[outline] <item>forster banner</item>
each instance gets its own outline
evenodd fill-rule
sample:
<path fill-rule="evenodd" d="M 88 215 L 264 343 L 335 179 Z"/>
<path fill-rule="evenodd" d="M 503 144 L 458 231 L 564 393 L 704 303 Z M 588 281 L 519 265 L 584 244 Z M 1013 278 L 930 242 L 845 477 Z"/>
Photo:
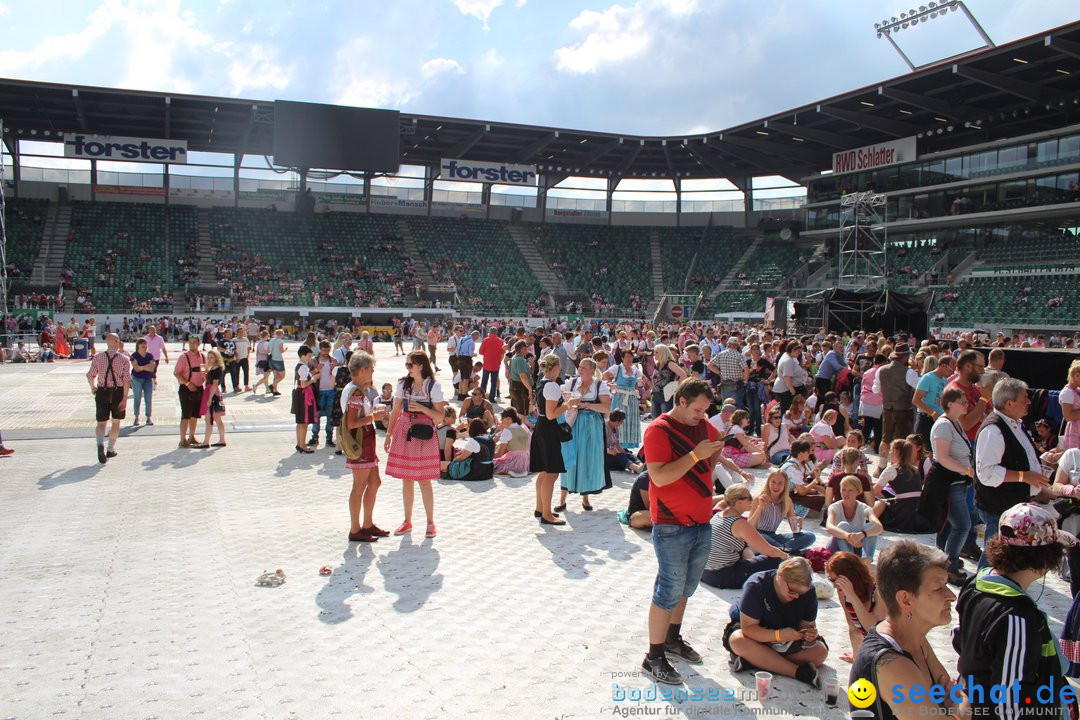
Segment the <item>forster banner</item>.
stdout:
<path fill-rule="evenodd" d="M 844 173 L 870 170 L 916 160 L 916 137 L 910 137 L 887 142 L 879 143 L 858 148 L 839 152 L 833 154 L 832 173 Z"/>
<path fill-rule="evenodd" d="M 65 133 L 64 138 L 65 157 L 74 158 L 107 160 L 127 162 L 137 162 L 187 164 L 187 142 L 180 140 L 152 139 L 127 137 L 90 135 L 78 133 Z"/>
<path fill-rule="evenodd" d="M 485 162 L 456 159 L 442 159 L 440 169 L 440 179 L 448 181 L 464 181 L 493 183 L 505 185 L 512 185 L 535 186 L 537 182 L 537 171 L 535 166 Z"/>

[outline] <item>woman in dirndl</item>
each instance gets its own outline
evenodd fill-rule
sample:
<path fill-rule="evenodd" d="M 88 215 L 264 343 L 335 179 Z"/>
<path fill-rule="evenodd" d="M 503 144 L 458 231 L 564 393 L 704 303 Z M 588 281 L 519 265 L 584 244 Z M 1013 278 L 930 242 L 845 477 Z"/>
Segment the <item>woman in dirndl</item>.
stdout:
<path fill-rule="evenodd" d="M 580 400 L 572 398 L 564 401 L 563 394 L 557 381 L 561 367 L 560 359 L 552 353 L 540 358 L 537 364 L 541 379 L 536 391 L 538 415 L 530 443 L 530 457 L 529 472 L 536 472 L 536 503 L 534 514 L 541 524 L 556 525 L 566 525 L 565 521 L 557 519 L 551 508 L 551 502 L 556 476 L 566 471 L 562 448 L 562 432 L 559 427 L 559 420 L 567 411 L 580 405 Z"/>
<path fill-rule="evenodd" d="M 639 447 L 641 443 L 641 432 L 639 396 L 639 386 L 644 385 L 648 390 L 651 385 L 640 369 L 634 363 L 634 353 L 630 350 L 623 350 L 621 357 L 621 362 L 607 373 L 614 383 L 611 410 L 622 410 L 626 417 L 619 430 L 619 442 L 623 448 L 630 449 Z"/>
<path fill-rule="evenodd" d="M 386 406 L 379 404 L 373 404 L 366 394 L 372 383 L 375 360 L 371 355 L 363 351 L 352 352 L 346 368 L 351 380 L 342 390 L 338 406 L 343 414 L 343 426 L 339 429 L 341 445 L 348 456 L 345 465 L 352 473 L 353 482 L 348 504 L 351 522 L 348 536 L 349 542 L 373 542 L 390 534 L 373 524 L 373 510 L 378 490 L 381 484 L 376 449 L 374 421 L 378 418 L 385 418 Z M 359 518 L 363 510 L 363 525 Z"/>
<path fill-rule="evenodd" d="M 426 538 L 435 538 L 436 530 L 433 518 L 434 504 L 432 481 L 440 477 L 440 451 L 436 424 L 442 420 L 446 404 L 441 386 L 435 379 L 428 355 L 422 350 L 414 350 L 407 354 L 405 364 L 407 375 L 399 380 L 393 393 L 394 405 L 388 422 L 384 448 L 388 453 L 386 471 L 389 476 L 403 480 L 404 520 L 394 533 L 399 536 L 412 530 L 411 519 L 414 501 L 414 482 L 419 484 L 427 519 Z"/>
<path fill-rule="evenodd" d="M 297 442 L 295 449 L 297 453 L 310 454 L 315 452 L 307 447 L 306 433 L 308 425 L 317 421 L 318 410 L 313 387 L 313 383 L 318 382 L 318 378 L 312 376 L 311 369 L 309 365 L 313 355 L 312 349 L 306 345 L 302 345 L 298 350 L 299 361 L 294 370 L 294 385 L 291 410 L 296 422 L 296 436 Z"/>
<path fill-rule="evenodd" d="M 580 402 L 573 425 L 573 439 L 561 445 L 566 470 L 561 476 L 561 500 L 555 511 L 565 511 L 567 494 L 572 493 L 582 494 L 582 508 L 587 511 L 594 509 L 588 501 L 587 495 L 600 493 L 612 485 L 605 463 L 606 449 L 605 423 L 604 417 L 610 411 L 611 393 L 607 385 L 596 373 L 596 362 L 591 358 L 582 358 L 579 364 L 579 376 L 566 381 L 562 393 Z"/>
<path fill-rule="evenodd" d="M 532 431 L 525 427 L 521 418 L 513 408 L 507 408 L 501 412 L 501 418 L 497 428 L 497 442 L 494 458 L 494 474 L 507 474 L 513 477 L 523 477 L 528 474 L 530 457 L 529 449 Z"/>
<path fill-rule="evenodd" d="M 1065 387 L 1059 392 L 1059 401 L 1065 423 L 1059 448 L 1063 450 L 1074 448 L 1080 448 L 1080 360 L 1076 360 L 1071 363 L 1068 373 L 1068 381 Z"/>

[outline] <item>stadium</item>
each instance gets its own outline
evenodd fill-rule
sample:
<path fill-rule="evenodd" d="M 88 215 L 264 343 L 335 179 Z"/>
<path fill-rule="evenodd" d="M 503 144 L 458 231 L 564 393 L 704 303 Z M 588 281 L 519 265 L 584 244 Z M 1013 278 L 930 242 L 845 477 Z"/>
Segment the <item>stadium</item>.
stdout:
<path fill-rule="evenodd" d="M 186 314 L 199 297 L 199 307 L 296 315 L 301 308 L 374 319 L 405 311 L 422 318 L 449 313 L 520 318 L 564 314 L 570 305 L 586 317 L 668 318 L 670 307 L 688 307 L 693 319 L 740 312 L 761 319 L 768 298 L 801 299 L 831 288 L 932 295 L 926 313 L 937 330 L 1075 331 L 1079 299 L 1071 281 L 1077 256 L 1078 83 L 1074 73 L 1079 27 L 1071 25 L 731 128 L 698 136 L 645 137 L 403 114 L 345 153 L 400 148 L 385 168 L 339 167 L 309 143 L 325 130 L 282 138 L 275 115 L 290 107 L 289 123 L 335 123 L 349 111 L 264 101 L 148 93 L 6 80 L 0 83 L 0 116 L 4 117 L 8 294 L 57 296 L 64 272 L 62 313 L 120 315 L 135 304 L 148 304 L 153 314 Z M 840 196 L 854 189 L 884 194 L 876 251 L 850 272 L 842 269 Z M 96 135 L 175 143 L 187 162 L 165 165 L 143 156 L 144 172 L 116 172 L 103 157 L 82 151 L 84 139 Z M 91 257 L 126 246 L 148 249 L 155 259 L 124 285 L 101 286 Z M 366 254 L 372 273 L 346 298 L 327 275 L 318 243 L 332 239 L 345 255 Z M 532 181 L 497 184 L 446 172 L 454 160 L 504 172 L 519 165 Z M 903 148 L 867 171 L 844 171 L 844 154 L 863 148 Z M 672 200 L 639 200 L 619 186 L 656 177 L 671 182 Z M 282 276 L 262 282 L 240 281 L 227 268 L 248 265 L 257 253 Z M 586 197 L 560 197 L 559 188 L 575 187 L 574 178 L 602 179 L 607 187 Z M 693 189 L 695 180 L 723 178 L 731 183 L 736 200 Z M 39 159 L 81 156 L 81 169 L 50 169 Z M 1018 304 L 1015 289 L 1027 277 L 1042 277 L 1037 291 Z M 295 213 L 303 187 L 311 190 L 314 212 Z M 570 249 L 581 265 L 553 273 Z M 121 277 L 138 263 L 128 255 L 116 265 Z M 269 165 L 283 151 L 302 163 Z M 602 251 L 611 242 L 627 249 L 614 259 Z M 691 302 L 664 303 L 666 295 L 693 295 Z M 414 272 L 391 287 L 403 262 Z M 599 288 L 593 283 L 601 267 L 610 279 Z M 775 177 L 771 189 L 755 181 Z"/>
<path fill-rule="evenodd" d="M 882 442 L 881 407 L 873 442 L 843 447 L 862 418 L 846 406 L 828 446 L 806 445 L 831 504 L 802 505 L 792 484 L 776 504 L 806 546 L 774 555 L 774 594 L 812 599 L 818 616 L 794 628 L 762 625 L 780 665 L 751 665 L 746 593 L 758 574 L 716 585 L 695 576 L 656 642 L 659 483 L 647 476 L 682 461 L 691 466 L 672 477 L 680 484 L 702 464 L 694 449 L 717 444 L 704 478 L 714 518 L 762 497 L 827 413 L 870 391 L 811 374 L 805 387 L 731 378 L 716 364 L 704 421 L 725 434 L 672 440 L 672 463 L 644 456 L 650 426 L 675 412 L 714 353 L 807 350 L 800 363 L 827 367 L 828 355 L 888 368 L 918 351 L 926 375 L 986 358 L 986 384 L 963 407 L 1005 407 L 993 382 L 1027 383 L 1006 401 L 1031 445 L 1037 417 L 1065 453 L 1080 453 L 1080 398 L 1068 403 L 1080 333 L 1080 21 L 917 66 L 896 46 L 911 72 L 730 127 L 680 135 L 635 135 L 341 105 L 148 91 L 0 77 L 0 286 L 4 308 L 0 452 L 9 474 L 0 492 L 0 716 L 319 718 L 362 712 L 375 717 L 607 717 L 651 714 L 847 718 L 849 672 L 859 672 L 857 629 L 874 622 L 901 622 L 884 601 L 881 578 L 857 612 L 814 550 L 850 550 L 876 573 L 898 552 L 944 551 L 921 572 L 939 572 L 951 621 L 920 625 L 928 685 L 962 665 L 955 595 L 976 585 L 946 544 L 955 498 L 939 537 L 926 526 L 881 532 L 877 561 L 865 530 L 834 524 L 830 512 L 847 512 L 841 452 L 855 446 L 877 473 L 892 470 L 894 445 Z M 553 412 L 574 405 L 573 439 L 585 448 L 590 386 L 602 450 L 626 460 L 613 471 L 601 456 L 605 487 L 565 489 L 584 463 L 539 462 L 535 441 Z M 1072 566 L 1080 553 L 1065 553 L 1032 586 L 1043 660 L 1061 653 L 1079 669 Z M 1049 476 L 1062 526 L 1073 509 L 1067 457 L 1040 444 L 1027 480 Z M 515 428 L 527 427 L 523 466 L 477 479 L 455 474 L 463 461 L 498 466 Z M 779 462 L 765 441 L 772 410 L 786 429 L 793 401 L 811 396 Z M 876 25 L 879 38 L 961 8 L 948 0 Z M 648 334 L 673 349 L 679 376 L 633 352 Z M 1025 482 L 1001 423 L 998 484 Z M 970 539 L 986 547 L 998 530 L 970 497 Z M 432 475 L 410 477 L 429 458 L 408 457 L 397 447 L 431 441 L 439 457 Z M 812 579 L 802 592 L 775 567 L 806 556 Z M 743 454 L 730 414 L 757 412 L 742 435 L 757 449 Z M 931 415 L 916 392 L 911 421 L 948 416 L 949 402 Z M 612 422 L 620 368 L 627 432 Z M 649 663 L 673 654 L 677 683 Z M 715 554 L 717 520 L 672 524 L 705 528 Z M 647 526 L 633 523 L 635 497 L 644 492 Z M 242 337 L 244 382 L 228 367 Z M 102 407 L 102 390 L 123 389 L 118 408 Z M 559 400 L 544 391 L 546 373 L 565 384 Z M 143 341 L 161 344 L 145 371 Z M 514 377 L 519 345 L 529 382 Z M 890 486 L 882 506 L 910 498 Z M 119 387 L 112 360 L 129 358 Z M 763 403 L 751 402 L 744 386 L 759 386 Z M 978 444 L 966 442 L 973 478 Z"/>

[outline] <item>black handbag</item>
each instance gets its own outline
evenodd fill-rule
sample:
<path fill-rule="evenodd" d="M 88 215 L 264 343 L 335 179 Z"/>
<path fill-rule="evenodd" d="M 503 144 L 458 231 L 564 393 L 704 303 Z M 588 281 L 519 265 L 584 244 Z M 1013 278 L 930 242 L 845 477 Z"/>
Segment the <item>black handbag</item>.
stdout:
<path fill-rule="evenodd" d="M 407 440 L 417 439 L 418 440 L 430 440 L 434 435 L 434 429 L 431 425 L 421 424 L 415 424 L 410 426 L 406 436 Z"/>
<path fill-rule="evenodd" d="M 1075 514 L 1080 511 L 1080 500 L 1073 498 L 1062 498 L 1052 503 L 1051 505 L 1055 512 L 1059 513 L 1058 526 L 1065 519 Z"/>
<path fill-rule="evenodd" d="M 558 423 L 557 421 L 556 426 L 559 436 L 560 443 L 570 442 L 573 438 L 573 427 L 567 423 Z"/>

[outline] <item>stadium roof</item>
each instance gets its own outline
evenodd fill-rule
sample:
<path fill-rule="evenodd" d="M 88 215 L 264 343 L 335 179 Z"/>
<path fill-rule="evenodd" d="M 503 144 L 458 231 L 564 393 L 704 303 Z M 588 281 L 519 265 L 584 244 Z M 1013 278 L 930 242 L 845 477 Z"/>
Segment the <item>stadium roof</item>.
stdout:
<path fill-rule="evenodd" d="M 438 165 L 441 158 L 536 164 L 548 177 L 548 187 L 571 175 L 623 178 L 728 178 L 741 188 L 751 176 L 778 175 L 797 180 L 830 167 L 832 152 L 918 134 L 920 154 L 1066 126 L 1080 120 L 1080 21 L 1010 43 L 951 59 L 886 81 L 720 131 L 700 135 L 640 136 L 408 114 L 402 112 L 402 164 Z M 0 118 L 5 122 L 5 136 L 48 141 L 66 132 L 187 140 L 189 150 L 273 155 L 273 102 L 126 90 L 0 79 Z"/>

